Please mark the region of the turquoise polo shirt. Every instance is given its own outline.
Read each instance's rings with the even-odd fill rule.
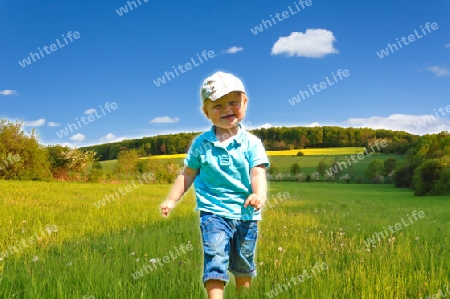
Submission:
[[[269,162],[265,150],[260,139],[245,130],[241,123],[237,135],[233,136],[231,142],[224,144],[217,140],[213,125],[210,131],[205,132],[194,139],[186,157],[183,163],[188,167],[200,170],[194,181],[195,192],[197,205],[196,210],[200,210],[213,213],[219,216],[231,219],[252,220],[261,220],[261,210],[254,212],[254,208],[250,206],[244,209],[244,203],[248,196],[253,193],[250,176],[250,169],[256,166],[263,164],[268,168]]]

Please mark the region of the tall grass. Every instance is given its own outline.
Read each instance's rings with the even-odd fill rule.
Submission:
[[[0,261],[0,298],[104,298],[201,298],[205,295],[201,280],[202,254],[197,212],[193,212],[195,204],[192,190],[187,194],[168,218],[161,218],[158,207],[170,189],[171,185],[144,185],[99,208],[93,204],[126,185],[121,185],[0,181],[0,253],[24,240],[35,239],[33,244],[25,240],[27,246]],[[448,286],[450,279],[449,251],[450,197],[413,197],[410,191],[383,185],[350,185],[327,183],[273,183],[269,185],[270,199],[279,192],[289,192],[291,199],[277,203],[271,200],[271,207],[264,211],[257,252],[258,275],[249,291],[244,293],[243,298],[269,298],[270,291],[281,290],[277,298],[419,298],[434,294]],[[424,212],[425,216],[367,247],[367,240],[376,233],[407,218],[415,210]],[[306,271],[311,274],[311,268],[318,263],[326,263],[327,268],[300,283],[281,286]],[[236,298],[234,282],[230,281],[226,289],[226,298]],[[154,263],[178,250],[179,254],[169,258],[162,264]],[[192,244],[192,250],[183,252],[178,249],[187,244]],[[46,225],[55,225],[58,231],[47,231]],[[142,272],[148,265],[155,265],[152,271]],[[142,277],[135,276],[141,270]]]

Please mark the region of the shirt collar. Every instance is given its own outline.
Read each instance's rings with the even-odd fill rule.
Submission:
[[[221,144],[219,140],[217,138],[215,132],[215,126],[213,125],[209,131],[205,132],[204,139],[214,144],[215,145],[219,145]],[[236,142],[240,144],[242,142],[242,138],[245,130],[245,126],[243,124],[239,123],[239,125],[238,123],[239,129],[236,135],[230,138],[234,139],[234,142]]]

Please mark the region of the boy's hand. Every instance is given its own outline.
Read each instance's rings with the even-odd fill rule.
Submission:
[[[161,211],[163,215],[163,217],[167,217],[167,216],[171,210],[175,207],[176,202],[175,201],[171,199],[168,199],[160,205]]]
[[[263,206],[264,202],[257,194],[253,193],[247,198],[244,204],[245,209],[248,205],[249,205],[253,207],[255,210],[255,212],[259,211]]]

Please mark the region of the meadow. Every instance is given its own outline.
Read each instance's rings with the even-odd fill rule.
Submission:
[[[268,158],[275,173],[289,173],[291,165],[295,163],[299,164],[303,173],[310,174],[317,171],[318,163],[324,159],[328,166],[327,169],[331,167],[335,161],[341,161],[346,162],[353,155],[364,152],[364,147],[343,147],[341,148],[303,149],[297,150],[267,151]],[[352,170],[354,177],[364,177],[363,181],[367,183],[371,182],[370,178],[365,177],[365,172],[369,164],[375,159],[380,159],[384,161],[390,158],[395,159],[399,162],[405,160],[405,155],[388,154],[384,154],[370,151],[370,155],[366,156],[361,160],[356,163],[352,163],[351,167],[347,162],[348,168],[343,167],[342,175]],[[178,154],[174,155],[163,155],[147,157],[141,159],[153,159],[160,163],[173,163],[183,165],[184,158],[187,154]],[[112,173],[117,163],[117,160],[101,161],[104,172]],[[305,154],[301,156],[296,156],[299,151]]]
[[[138,185],[124,195],[101,206],[98,201],[122,188],[125,184],[12,181],[0,181],[0,298],[203,298],[204,292],[201,280],[202,262],[201,243],[193,192],[189,191],[168,218],[161,217],[158,207],[172,186],[163,184]],[[278,182],[270,182],[269,187],[269,201],[259,226],[260,234],[257,252],[258,277],[254,281],[251,289],[242,294],[242,298],[425,298],[447,290],[450,286],[450,236],[448,211],[450,207],[450,197],[414,197],[409,190],[395,188],[390,185]],[[232,279],[226,288],[226,298],[237,298]],[[275,200],[279,192],[290,195],[288,200]]]

